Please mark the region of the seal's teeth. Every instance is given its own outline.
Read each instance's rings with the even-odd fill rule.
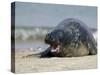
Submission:
[[[56,52],[57,50],[56,49],[52,49],[51,52]]]

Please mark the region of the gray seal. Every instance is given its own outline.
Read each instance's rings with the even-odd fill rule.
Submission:
[[[50,47],[43,52],[41,53],[41,57],[75,57],[89,55],[96,55],[97,53],[97,49],[96,42],[91,32],[87,26],[86,24],[81,21],[77,19],[71,18],[67,19],[66,19],[58,24],[58,26],[52,31],[46,35],[45,39],[45,43],[50,45]]]

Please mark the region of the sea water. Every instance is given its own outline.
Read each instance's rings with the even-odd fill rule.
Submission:
[[[46,44],[45,45],[44,39],[47,33],[52,31],[54,27],[16,27],[15,30],[15,48],[16,50],[20,49],[18,50],[30,48],[36,49],[39,48],[45,49],[49,46]],[[97,29],[96,28],[92,28],[90,29],[93,34],[94,37],[97,42]]]
[[[17,50],[31,48],[35,49],[41,47],[42,49],[46,49],[48,46],[48,45],[44,43],[44,39],[47,33],[52,31],[54,29],[51,27],[16,27],[15,30],[15,49]]]

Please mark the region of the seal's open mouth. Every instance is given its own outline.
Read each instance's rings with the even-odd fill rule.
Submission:
[[[51,45],[51,52],[55,53],[59,53],[60,47],[59,43],[55,42],[54,41]]]

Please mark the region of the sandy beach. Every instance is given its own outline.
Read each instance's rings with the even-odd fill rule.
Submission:
[[[67,57],[61,58],[57,57],[47,58],[40,58],[33,55],[35,53],[31,51],[26,50],[28,51],[24,51],[24,50],[22,51],[16,51],[15,58],[15,70],[16,72],[14,73],[22,73],[37,72],[46,72],[61,71],[73,70],[88,69],[93,69],[97,68],[97,55],[92,55],[80,57]]]

